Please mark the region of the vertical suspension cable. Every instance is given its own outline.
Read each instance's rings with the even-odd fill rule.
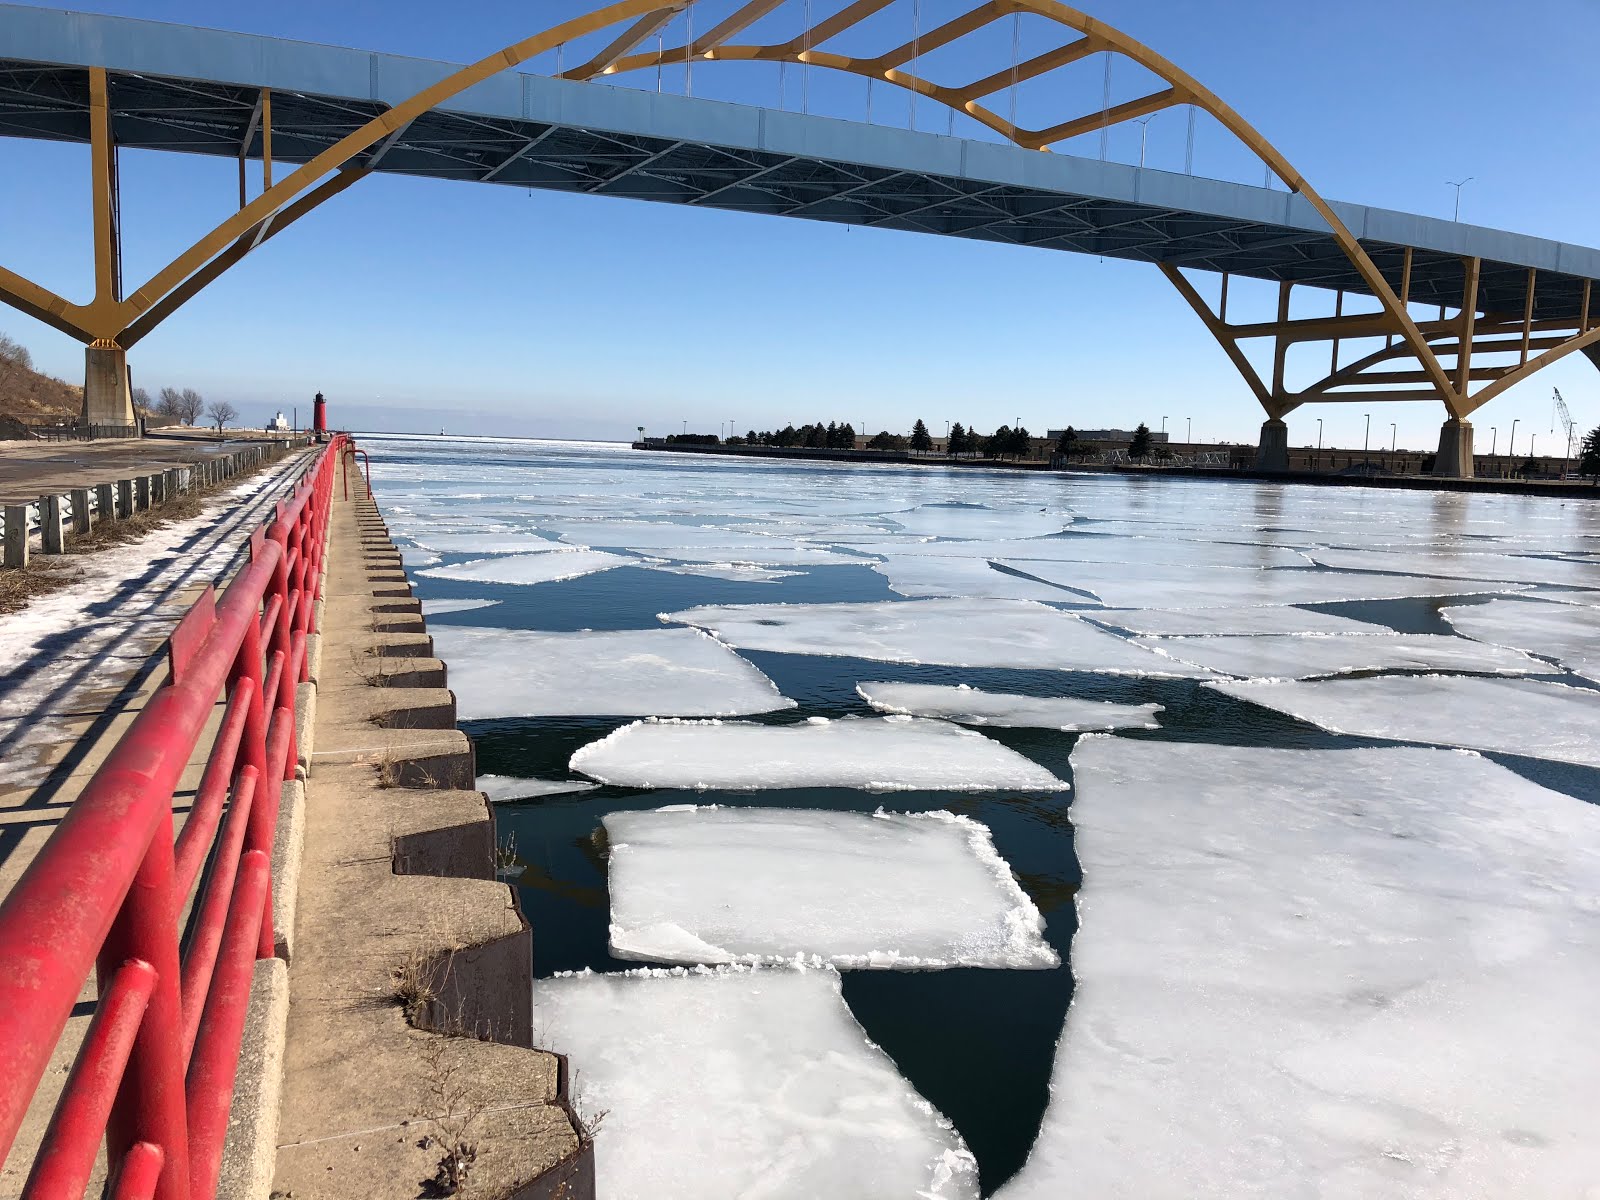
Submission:
[[[911,75],[916,76],[920,54],[920,18],[921,0],[913,0],[912,10],[913,24]],[[909,90],[908,113],[908,128],[915,132],[916,124],[916,112],[917,92],[914,87]]]
[[[1196,105],[1190,104],[1188,115],[1188,127],[1185,160],[1185,174],[1192,174],[1195,142],[1197,111]]]
[[[802,112],[809,115],[809,79],[810,73],[809,56],[811,44],[811,0],[804,0],[803,7],[802,60]]]
[[[1017,126],[1018,94],[1018,77],[1020,50],[1020,12],[1013,14],[1012,48],[1011,74],[1009,108],[1009,120],[1014,131]]]
[[[657,75],[657,94],[662,93],[663,89],[664,54],[664,30],[658,32],[658,52]]]
[[[1102,119],[1099,157],[1103,161],[1107,160],[1109,140],[1109,112],[1111,104],[1112,70],[1114,55],[1107,51],[1104,75]]]
[[[556,49],[556,74],[559,76],[564,73],[564,53],[565,43],[559,43]]]
[[[866,122],[871,125],[873,114],[873,102],[874,76],[868,75],[866,81]]]
[[[686,11],[686,35],[684,59],[685,63],[685,96],[692,96],[693,41],[693,18],[694,8],[692,4]]]
[[[781,111],[786,111],[786,71],[787,63],[780,59],[778,77],[778,106]]]

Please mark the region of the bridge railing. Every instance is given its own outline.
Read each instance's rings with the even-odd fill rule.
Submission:
[[[307,637],[314,633],[334,472],[349,444],[338,434],[310,465],[268,523],[251,536],[251,559],[219,596],[209,587],[175,628],[168,645],[170,676],[150,697],[0,907],[0,1160],[10,1151],[93,968],[99,1000],[32,1166],[23,1197],[81,1197],[91,1179],[102,1139],[107,1149],[108,1196],[208,1200],[215,1194],[255,961],[274,955],[270,868],[282,784],[296,776],[296,686],[308,677]],[[187,820],[175,839],[174,796],[222,705]]]

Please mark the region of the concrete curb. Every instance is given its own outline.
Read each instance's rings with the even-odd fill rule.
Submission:
[[[288,968],[285,962],[276,958],[256,962],[216,1193],[219,1198],[265,1200],[270,1194],[275,1167],[289,1000]]]

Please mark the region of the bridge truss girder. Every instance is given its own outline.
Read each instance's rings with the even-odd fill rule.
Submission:
[[[1182,105],[1209,113],[1321,217],[1342,260],[1338,274],[1354,277],[1379,306],[1378,314],[1334,318],[1319,334],[1334,344],[1327,378],[1293,393],[1283,383],[1287,347],[1312,335],[1304,323],[1290,320],[1288,298],[1295,281],[1314,286],[1328,268],[1309,262],[1281,288],[1279,320],[1251,327],[1233,325],[1203,302],[1181,274],[1183,247],[1154,237],[1147,258],[1157,262],[1223,346],[1272,421],[1305,402],[1369,399],[1442,401],[1453,420],[1460,420],[1509,386],[1573,350],[1594,348],[1587,282],[1574,319],[1557,329],[1544,301],[1534,319],[1535,277],[1529,276],[1516,366],[1506,369],[1471,365],[1518,314],[1481,313],[1476,301],[1478,260],[1465,262],[1462,306],[1451,321],[1419,322],[1410,314],[1410,248],[1399,272],[1380,266],[1334,210],[1266,139],[1211,91],[1136,39],[1055,0],[983,0],[961,16],[865,58],[834,53],[825,44],[888,7],[892,0],[856,0],[778,44],[737,44],[732,40],[779,7],[783,0],[745,0],[722,22],[678,46],[639,50],[697,0],[618,0],[508,47],[389,107],[332,144],[298,147],[302,165],[274,179],[272,93],[261,88],[239,146],[240,208],[130,294],[122,294],[116,223],[116,152],[106,114],[106,71],[90,67],[91,143],[94,151],[95,295],[79,306],[1,267],[0,298],[93,347],[123,353],[247,254],[367,174],[437,107],[503,70],[593,34],[618,30],[600,50],[562,76],[577,82],[681,63],[758,61],[846,72],[927,98],[977,121],[1021,148],[1045,153],[1057,143]],[[1132,61],[1163,84],[1142,97],[1089,112],[1068,112],[1041,128],[1024,128],[983,103],[999,93],[1101,54]],[[1016,25],[1024,15],[1045,19],[1075,36],[1069,42],[1022,60],[1013,36],[1013,63],[963,83],[937,83],[917,73],[921,57],[1008,19]],[[982,194],[957,198],[967,211],[951,217],[952,196],[897,196],[879,224],[1006,238],[1007,209]],[[820,198],[815,206],[777,205],[786,215],[827,215],[864,197],[886,201],[892,180],[879,179],[869,186]],[[645,163],[593,189],[660,200],[662,182]],[[1340,340],[1371,328],[1386,339],[1385,351],[1341,367],[1337,359]],[[487,171],[465,160],[461,177],[488,180],[511,173],[540,140],[537,136],[507,151]],[[1240,344],[1258,336],[1274,338],[1271,380],[1252,367]],[[252,156],[262,162],[262,191],[249,198],[244,164]],[[1135,219],[1126,231],[1096,227],[1093,237],[1149,237]],[[1408,375],[1383,379],[1384,365],[1403,358],[1413,365]],[[1062,211],[1063,239],[1072,231],[1073,214]]]

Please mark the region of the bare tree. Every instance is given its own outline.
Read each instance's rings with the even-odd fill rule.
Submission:
[[[206,414],[211,422],[215,424],[218,432],[221,433],[227,423],[235,419],[238,415],[237,409],[229,402],[224,399],[210,402],[206,409]]]
[[[185,424],[192,425],[198,421],[205,408],[205,404],[201,395],[195,390],[191,388],[185,388],[179,393],[180,399],[180,407],[179,414]]]
[[[147,390],[141,387],[133,387],[131,393],[131,399],[136,409],[145,412],[152,411],[151,401]]]
[[[182,393],[177,389],[170,387],[163,387],[160,391],[156,408],[156,412],[161,416],[175,420],[181,420]]]
[[[0,363],[11,365],[27,369],[32,369],[31,354],[28,349],[4,333],[0,333]]]

